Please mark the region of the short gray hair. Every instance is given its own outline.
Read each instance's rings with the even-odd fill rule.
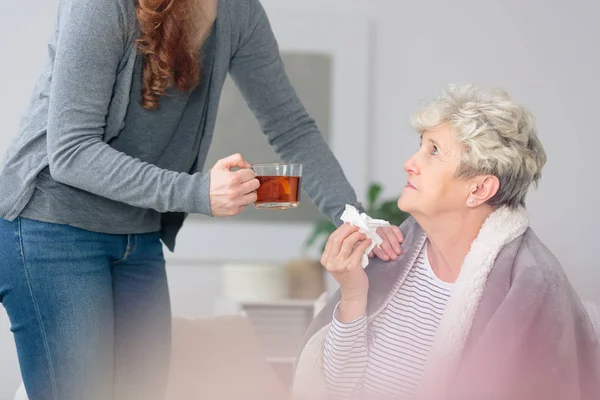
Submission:
[[[457,178],[469,178],[482,175],[493,175],[499,179],[500,185],[498,192],[487,203],[496,207],[505,205],[514,208],[520,205],[524,206],[526,194],[531,184],[537,185],[541,176],[541,171],[547,160],[545,151],[539,139],[533,115],[523,106],[512,101],[504,91],[496,89],[488,93],[470,84],[463,85],[448,85],[441,95],[413,115],[411,122],[412,127],[421,134],[428,130],[432,130],[448,122],[463,146],[462,160],[456,172]]]

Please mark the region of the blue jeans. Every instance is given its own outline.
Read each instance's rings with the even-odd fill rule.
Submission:
[[[171,335],[171,311],[162,246],[157,233],[133,235],[113,235],[90,232],[68,226],[17,218],[13,223],[0,218],[0,300],[8,313],[17,348],[22,377],[30,400],[58,400],[163,399],[169,370]]]

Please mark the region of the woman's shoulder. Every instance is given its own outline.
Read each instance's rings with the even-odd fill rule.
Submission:
[[[259,23],[267,18],[265,11],[259,0],[219,0],[218,7],[217,20],[220,16],[224,21],[219,21],[229,23],[229,28],[243,37],[250,33],[255,27]]]
[[[253,7],[260,6],[259,0],[219,0],[219,7],[225,7],[230,14],[237,16],[249,15]]]
[[[529,289],[541,293],[554,291],[558,288],[562,288],[571,290],[571,285],[568,278],[559,261],[551,250],[544,244],[531,227],[523,233],[515,258],[513,266],[513,284],[518,283],[525,283]]]
[[[66,11],[78,8],[88,9],[91,7],[96,11],[104,12],[108,14],[118,15],[120,17],[128,16],[131,14],[135,15],[136,2],[131,0],[107,0],[98,2],[94,0],[60,0],[58,4],[59,10]]]
[[[58,14],[59,30],[63,22],[69,23],[72,21],[78,21],[84,28],[86,24],[102,24],[103,27],[109,26],[114,27],[122,32],[125,41],[135,35],[137,26],[136,19],[136,2],[129,0],[106,0],[102,1],[90,0],[60,0],[58,6]]]
[[[552,315],[551,319],[555,321],[556,326],[562,326],[589,318],[583,305],[581,297],[571,282],[558,259],[536,234],[533,229],[529,228],[523,235],[519,249],[514,260],[510,289],[522,310],[527,310],[540,321],[540,310]],[[578,324],[577,326],[588,337],[593,337],[593,328],[591,324]]]

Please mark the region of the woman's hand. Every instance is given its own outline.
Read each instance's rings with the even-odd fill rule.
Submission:
[[[341,300],[338,312],[338,321],[343,322],[350,322],[365,314],[369,284],[367,275],[361,265],[362,256],[371,243],[364,234],[360,233],[358,228],[349,224],[345,223],[330,235],[321,259],[321,263],[326,269],[339,283],[341,292]]]
[[[235,154],[218,161],[210,172],[210,188],[209,192],[211,211],[212,215],[217,217],[238,215],[248,205],[255,202],[257,198],[256,191],[260,185],[250,164],[239,154]],[[242,169],[235,171],[231,171],[235,166]]]
[[[386,261],[393,260],[397,260],[402,251],[401,243],[403,242],[403,236],[398,226],[388,226],[384,227],[379,227],[376,231],[383,240],[380,248],[376,246],[374,248],[369,255],[370,258],[376,256],[382,260]]]

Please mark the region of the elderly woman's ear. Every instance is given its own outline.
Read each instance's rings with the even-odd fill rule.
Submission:
[[[476,177],[470,189],[466,202],[467,206],[471,207],[475,207],[486,203],[487,201],[495,196],[499,189],[500,185],[499,179],[495,176],[491,175],[485,175],[487,176]]]

